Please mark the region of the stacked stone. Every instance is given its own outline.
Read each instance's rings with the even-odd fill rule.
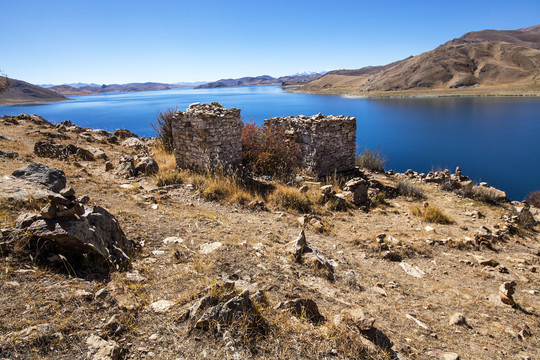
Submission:
[[[242,148],[241,141],[242,122],[240,116],[240,110],[234,108],[226,109],[220,104],[214,102],[210,104],[195,103],[189,106],[187,110],[177,112],[174,117],[172,127],[174,141],[176,165],[180,168],[187,168],[202,171],[218,166],[228,167],[240,165]]]
[[[303,160],[302,167],[310,170],[319,176],[331,175],[335,172],[341,172],[353,169],[355,165],[356,141],[356,118],[343,116],[324,116],[320,113],[310,117],[302,115],[295,117],[278,117],[265,120],[265,126],[271,126],[280,128],[300,146]]]

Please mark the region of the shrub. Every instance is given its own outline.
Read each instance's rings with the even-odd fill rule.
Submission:
[[[397,189],[399,194],[403,196],[409,197],[417,199],[421,199],[425,198],[425,195],[423,190],[419,187],[410,182],[410,181],[405,180],[399,182],[398,185]]]
[[[429,205],[422,207],[417,206],[411,207],[411,211],[413,215],[420,217],[423,221],[427,222],[443,224],[451,224],[455,221],[449,217],[442,212],[439,207]]]
[[[529,193],[525,200],[529,205],[534,206],[538,208],[540,208],[540,191],[536,191]]]
[[[165,186],[169,185],[182,184],[183,180],[181,176],[178,172],[174,171],[171,171],[167,172],[161,172],[156,175],[156,182],[157,186]]]
[[[356,158],[356,165],[360,167],[371,171],[378,172],[384,172],[384,168],[388,160],[388,155],[384,155],[382,151],[378,145],[375,149],[365,148],[363,152]]]
[[[500,203],[504,201],[501,198],[501,192],[498,190],[493,188],[480,186],[473,187],[470,195],[468,196],[476,200],[488,204],[494,205],[498,205]]]
[[[294,210],[305,213],[311,211],[312,203],[309,198],[306,194],[301,192],[296,188],[278,185],[273,193],[269,196],[269,200],[279,208],[283,209],[287,209]]]
[[[288,175],[294,170],[300,167],[301,159],[299,146],[294,142],[287,138],[284,132],[277,128],[269,126],[258,126],[253,123],[244,123],[242,130],[242,163],[255,174],[260,175],[267,175],[280,177],[284,177]]]
[[[159,114],[156,118],[157,124],[151,123],[152,128],[156,131],[156,137],[160,145],[164,152],[168,153],[172,153],[174,149],[174,144],[173,140],[172,127],[173,118],[177,111],[177,107],[172,108],[172,107],[163,112],[159,112]]]

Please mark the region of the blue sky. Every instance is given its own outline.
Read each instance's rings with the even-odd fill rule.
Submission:
[[[87,1],[69,0],[1,0],[2,27],[0,34],[0,68],[11,77],[39,84],[50,83],[56,84],[76,82],[118,83],[154,81],[161,82],[202,81],[268,74],[274,76],[287,75],[305,71],[341,69],[384,64],[427,51],[466,32],[487,29],[513,29],[540,24],[540,0],[488,1],[466,0],[439,1],[393,0],[363,1],[308,1],[280,0],[222,1],[98,0]]]

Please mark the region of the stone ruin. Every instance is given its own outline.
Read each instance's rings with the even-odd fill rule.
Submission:
[[[242,149],[241,139],[242,123],[239,109],[226,109],[220,104],[214,102],[210,104],[195,103],[189,106],[187,110],[177,112],[173,119],[172,127],[174,142],[174,151],[177,167],[182,168],[188,168],[203,171],[216,165],[235,167],[241,163]],[[355,165],[356,143],[356,121],[355,117],[337,116],[324,116],[320,114],[309,117],[301,115],[296,117],[278,117],[265,120],[265,126],[272,126],[282,129],[289,138],[299,144],[301,151],[302,167],[312,171],[319,176],[324,176],[353,169]]]
[[[333,174],[335,172],[343,172],[353,169],[355,165],[356,145],[356,118],[343,116],[324,116],[320,114],[309,117],[302,115],[295,117],[278,117],[265,120],[265,126],[271,126],[280,128],[297,143],[300,145],[302,157],[302,167],[312,171],[319,176],[325,176]]]
[[[198,103],[192,104],[184,111],[178,111],[173,118],[172,127],[174,142],[174,152],[177,168],[188,168],[203,171],[216,165],[229,166],[236,166],[240,164],[242,148],[241,141],[242,121],[240,117],[240,110],[234,108],[226,109],[220,104],[214,102],[210,104],[202,104]]]

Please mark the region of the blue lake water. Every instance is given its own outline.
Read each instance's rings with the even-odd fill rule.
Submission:
[[[507,192],[512,200],[522,200],[529,192],[540,189],[540,98],[430,98],[408,99],[353,99],[344,97],[286,93],[276,86],[249,87],[212,89],[189,89],[82,96],[72,97],[75,101],[24,106],[0,106],[0,115],[15,115],[21,113],[37,114],[55,123],[67,120],[84,127],[100,128],[112,131],[118,128],[126,128],[142,136],[151,136],[155,134],[150,124],[155,119],[158,112],[175,105],[182,111],[193,102],[206,103],[216,101],[227,107],[240,107],[244,119],[262,123],[264,119],[275,116],[326,114],[355,116],[357,120],[357,144],[359,148],[380,146],[390,159],[387,169],[403,172],[410,168],[420,172],[428,172],[432,169],[447,168],[453,171],[458,164],[464,173],[476,181],[484,181]]]

